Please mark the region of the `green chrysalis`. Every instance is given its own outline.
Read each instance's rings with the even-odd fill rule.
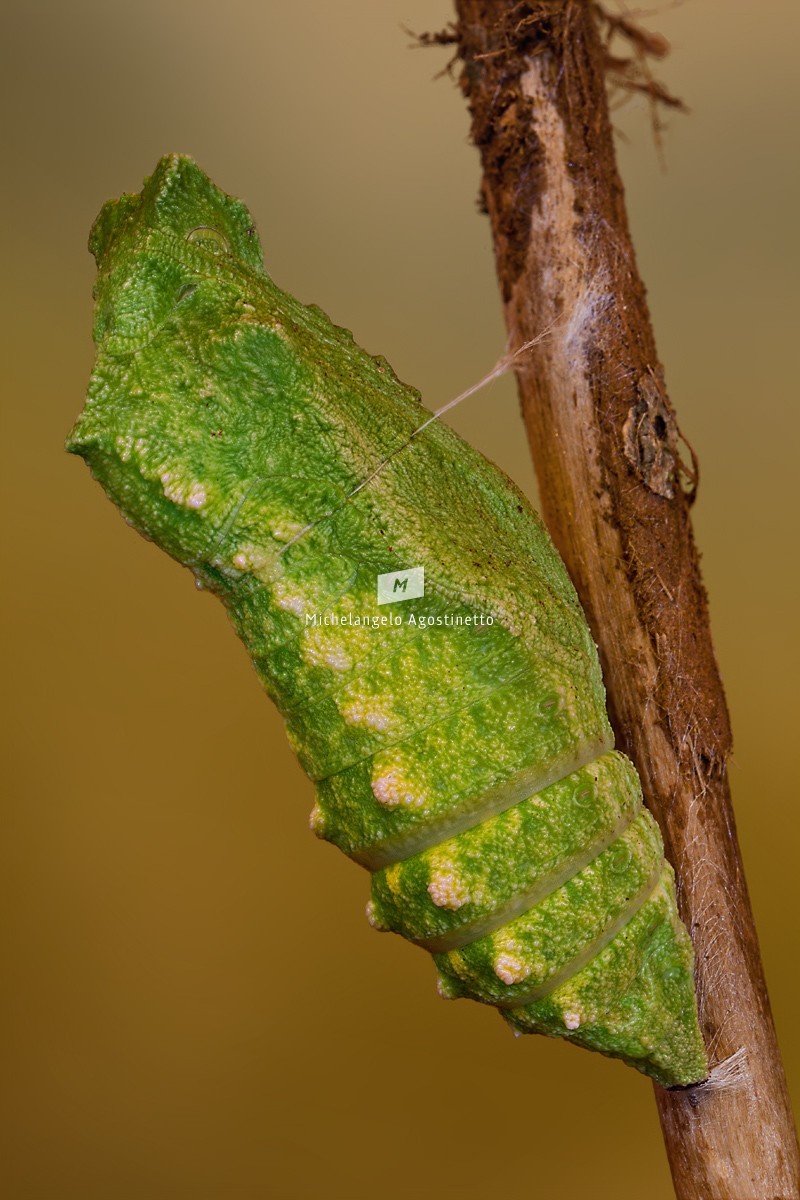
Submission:
[[[558,1036],[628,1062],[666,1086],[696,1083],[708,1074],[695,1003],[690,939],[676,912],[673,874],[632,764],[613,747],[596,649],[566,571],[537,515],[507,477],[443,425],[429,422],[417,394],[320,312],[281,292],[264,272],[258,240],[247,208],[215,187],[190,158],[165,157],[139,193],[105,204],[89,238],[98,267],[94,334],[98,353],[86,404],[68,440],[131,524],[184,565],[221,598],[317,792],[311,827],[373,873],[368,916],[376,927],[398,932],[433,952],[442,995],[470,997],[498,1007],[514,1030]]]

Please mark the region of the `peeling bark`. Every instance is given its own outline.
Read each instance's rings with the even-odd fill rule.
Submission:
[[[712,1065],[741,1050],[741,1073],[728,1087],[667,1091],[656,1087],[656,1097],[677,1193],[684,1200],[760,1200],[798,1197],[798,1150],[737,840],[725,768],[732,744],[728,714],[711,641],[707,605],[689,513],[697,478],[696,464],[684,462],[628,229],[623,192],[615,161],[604,80],[605,56],[595,23],[596,9],[585,0],[552,0],[531,4],[500,0],[456,0],[461,78],[483,164],[483,201],[491,222],[502,298],[512,345],[529,340],[551,325],[553,333],[527,356],[518,371],[521,404],[540,485],[544,518],[578,588],[600,651],[618,744],[633,758],[677,876],[680,909],[694,941],[701,1022]]]

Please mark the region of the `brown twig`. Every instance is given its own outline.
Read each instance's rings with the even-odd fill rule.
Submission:
[[[587,0],[456,0],[463,88],[471,109],[473,138],[483,157],[483,199],[492,224],[500,285],[512,344],[520,344],[556,321],[558,332],[534,349],[518,372],[522,406],[541,489],[545,518],[578,588],[600,649],[617,740],[639,767],[647,800],[662,827],[667,853],[677,872],[681,911],[694,939],[701,1020],[712,1064],[737,1053],[738,1081],[725,1087],[655,1092],[676,1189],[681,1200],[789,1200],[798,1196],[798,1150],[737,842],[725,769],[732,737],[714,653],[689,512],[697,477],[696,463],[682,463],[676,417],[669,403],[630,237],[612,143],[606,88],[608,16]],[[640,36],[619,17],[615,28],[645,54],[666,49],[661,40]]]

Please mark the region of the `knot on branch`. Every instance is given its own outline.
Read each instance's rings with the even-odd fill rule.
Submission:
[[[637,401],[630,409],[622,428],[623,448],[626,459],[652,492],[668,499],[674,499],[676,484],[683,475],[689,481],[685,492],[691,505],[695,497],[698,483],[698,465],[694,451],[680,432],[675,414],[664,391],[658,385],[652,374],[640,376],[637,385]],[[679,440],[684,440],[692,456],[692,467],[687,466],[680,458]]]

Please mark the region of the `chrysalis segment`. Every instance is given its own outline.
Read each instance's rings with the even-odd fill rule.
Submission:
[[[572,720],[565,697],[580,711],[583,706],[566,679],[554,688],[552,674],[542,669],[532,683],[529,675],[496,690],[492,694],[345,770],[320,781],[316,794],[320,817],[317,832],[372,869],[409,856],[482,821],[594,760],[613,745],[608,727],[591,708],[582,721]]]
[[[82,456],[129,522],[193,572],[199,584],[220,596],[265,688],[283,714],[300,762],[317,784],[314,830],[374,873],[370,919],[434,951],[443,993],[469,996],[498,1007],[515,1030],[559,1036],[622,1059],[666,1085],[699,1081],[707,1073],[692,984],[692,948],[676,910],[672,874],[630,762],[613,749],[597,653],[574,589],[542,523],[512,482],[428,413],[382,358],[371,358],[321,312],[280,291],[265,273],[249,212],[213,185],[189,158],[164,158],[140,193],[103,206],[89,241],[98,263],[95,326],[97,357],[86,402],[67,447]],[[409,602],[380,602],[376,578],[412,569],[424,574],[424,594]]]
[[[624,929],[578,973],[541,999],[503,1013],[510,1025],[519,1033],[538,1033],[567,1038],[577,1044],[619,1058],[668,1087],[693,1083],[707,1075],[707,1061],[697,1022],[693,983],[693,957],[690,939],[676,912],[673,870],[666,862],[656,890]]]
[[[298,716],[287,723],[288,734],[303,766],[312,779],[326,779],[355,767],[358,763],[431,731],[435,743],[437,727],[444,722],[457,732],[460,727],[479,730],[490,753],[495,740],[500,740],[508,721],[525,708],[532,716],[525,724],[528,737],[523,752],[525,765],[535,763],[547,775],[551,762],[564,760],[570,747],[605,729],[605,721],[585,704],[559,669],[543,661],[496,687],[481,686],[465,675],[463,687],[447,689],[447,680],[426,705],[418,690],[404,687],[402,677],[393,681],[380,673],[326,706],[320,705],[312,724]]]
[[[513,921],[462,948],[434,956],[448,995],[460,994],[505,1008],[520,1006],[549,992],[559,980],[573,974],[601,949],[626,924],[655,887],[661,872],[663,848],[657,824],[644,808],[630,827],[570,880]]]
[[[455,614],[448,611],[453,623],[436,629],[435,639],[428,635],[423,624],[414,635],[380,649],[354,667],[352,641],[347,635],[334,638],[315,636],[314,628],[303,631],[301,655],[317,667],[315,675],[316,691],[302,708],[302,718],[313,719],[323,705],[333,705],[346,716],[352,705],[383,694],[389,686],[398,697],[397,709],[403,711],[404,730],[418,729],[469,700],[523,675],[531,665],[523,644],[499,624],[480,624],[479,615],[464,607]]]
[[[498,645],[496,679],[488,678],[492,664],[470,654],[467,639],[454,639],[456,645],[448,645],[448,639],[430,635],[416,639],[396,654],[365,670],[362,675],[288,718],[287,731],[309,776],[320,779],[345,770],[382,749],[398,743],[460,709],[487,698],[502,687],[527,678],[533,686],[529,661],[509,637],[507,652]],[[501,641],[490,632],[490,642]],[[460,653],[465,642],[467,653]]]
[[[488,820],[432,848],[372,874],[371,919],[378,927],[395,931],[433,951],[455,950],[488,934],[534,907],[574,877],[624,832],[642,807],[639,779],[630,761],[617,752],[611,752]]]

